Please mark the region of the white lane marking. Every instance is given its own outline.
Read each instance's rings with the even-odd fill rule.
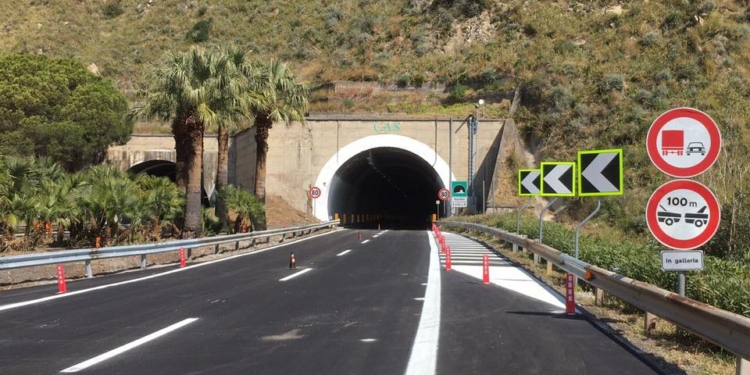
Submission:
[[[414,300],[419,301],[424,301],[424,298],[422,297],[416,297],[418,298],[414,298]]]
[[[206,262],[200,263],[183,268],[179,268],[169,271],[139,278],[110,284],[103,285],[96,287],[54,295],[33,300],[9,304],[0,306],[0,311],[9,310],[15,308],[36,304],[56,299],[104,289],[111,287],[123,285],[151,279],[169,275],[174,273],[186,271],[216,263],[251,255],[257,254],[298,243],[336,232],[332,231],[310,237],[301,239],[297,241],[287,243],[247,253],[235,255],[229,257]]]
[[[346,250],[336,255],[338,256],[339,256],[339,257],[344,255],[352,251],[351,250],[351,249],[347,250]]]
[[[376,342],[377,340],[378,339],[370,338],[364,338],[366,339],[362,339],[359,341],[367,343]]]
[[[430,262],[428,274],[428,283],[425,294],[423,307],[417,332],[405,374],[408,375],[434,375],[436,371],[437,356],[440,327],[441,293],[440,264],[438,254],[438,250],[430,231],[426,231],[429,239],[430,247]]]
[[[364,241],[363,240],[362,244],[365,244],[369,242],[370,240],[369,239]]]
[[[288,276],[281,279],[278,280],[280,281],[286,281],[301,275],[308,272],[312,270],[312,268],[308,268]]]
[[[71,373],[80,371],[130,350],[169,333],[185,326],[198,320],[198,318],[189,318],[167,327],[122,346],[83,362],[63,370],[60,372],[67,373]]]
[[[376,238],[380,235],[374,235],[373,238]]]

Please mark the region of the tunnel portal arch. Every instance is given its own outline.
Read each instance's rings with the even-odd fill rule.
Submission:
[[[440,188],[449,186],[452,177],[449,166],[436,152],[433,148],[415,139],[398,135],[386,134],[365,137],[350,143],[342,148],[327,161],[317,177],[315,185],[321,189],[321,196],[313,201],[313,209],[316,217],[321,220],[329,220],[337,213],[378,215],[379,214],[414,215],[412,219],[425,219],[436,210],[437,193]],[[442,213],[446,203],[442,203],[439,207]]]

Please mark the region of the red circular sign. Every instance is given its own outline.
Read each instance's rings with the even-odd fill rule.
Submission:
[[[659,170],[673,177],[684,178],[692,177],[701,174],[711,167],[717,159],[721,148],[721,133],[715,122],[705,113],[692,108],[675,108],[664,113],[657,118],[650,127],[647,137],[647,151],[652,162]]]
[[[446,188],[441,188],[438,192],[438,198],[442,201],[446,201],[450,196],[450,191]]]
[[[312,199],[316,199],[320,197],[322,193],[320,188],[313,186],[315,187],[311,187],[308,192],[308,196]]]
[[[685,250],[694,249],[706,243],[714,236],[718,229],[721,216],[721,212],[718,200],[714,194],[704,185],[692,180],[673,180],[657,188],[648,201],[646,209],[646,216],[648,227],[655,238],[664,245],[672,249]]]

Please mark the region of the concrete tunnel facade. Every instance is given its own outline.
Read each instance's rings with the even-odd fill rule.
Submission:
[[[392,223],[404,223],[413,224],[427,221],[437,210],[444,213],[446,201],[436,205],[438,189],[450,186],[451,176],[449,166],[433,148],[412,138],[390,134],[366,136],[343,147],[326,162],[314,183],[321,188],[321,196],[313,202],[314,214],[319,220],[329,220],[337,215],[348,224],[355,222],[387,220]]]

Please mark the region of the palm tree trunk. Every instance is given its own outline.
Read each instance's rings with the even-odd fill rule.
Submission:
[[[256,132],[255,136],[256,144],[256,165],[255,188],[255,194],[261,203],[265,204],[266,188],[266,179],[268,143],[269,132],[273,124],[273,122],[266,116],[257,116],[255,122]],[[266,230],[265,225],[261,225],[259,230]]]
[[[256,144],[256,163],[255,194],[262,203],[265,203],[266,187],[265,183],[266,177],[266,166],[268,147],[269,132],[273,124],[271,120],[266,116],[259,115],[256,119],[255,124],[256,132],[255,136]]]
[[[202,232],[201,209],[202,183],[203,146],[204,124],[196,116],[195,111],[191,111],[187,118],[186,125],[186,129],[191,141],[190,154],[188,165],[186,197],[185,222],[185,228],[183,232],[183,238],[187,238],[200,237]]]
[[[227,127],[220,125],[218,131],[218,168],[216,188],[217,191],[221,191],[228,183],[228,174],[229,134]],[[218,199],[216,206],[216,215],[219,219],[221,224],[221,231],[224,231],[228,227],[227,209],[225,203],[222,199]]]
[[[174,119],[172,125],[172,131],[175,141],[176,160],[175,167],[175,182],[181,194],[186,194],[188,175],[188,166],[191,155],[191,140],[189,139],[188,132],[186,125],[186,118],[178,113]]]

